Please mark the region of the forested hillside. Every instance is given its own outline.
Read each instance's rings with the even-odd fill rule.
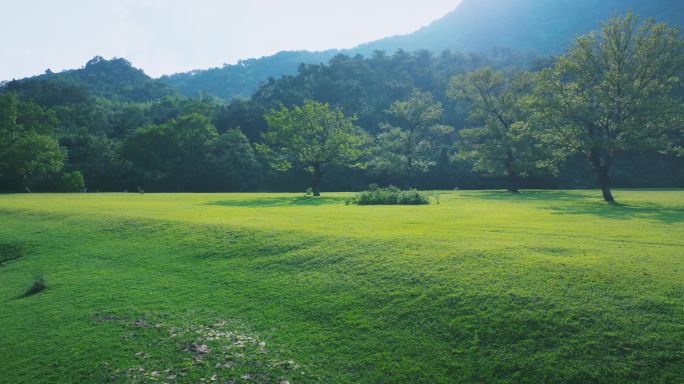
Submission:
[[[296,74],[300,64],[317,64],[324,63],[337,54],[336,49],[322,52],[310,52],[306,51],[290,52],[281,52],[274,55],[256,59],[242,60],[233,66],[227,64],[220,68],[202,69],[184,73],[179,73],[160,77],[161,82],[173,87],[184,95],[191,97],[204,93],[216,96],[227,100],[235,97],[248,98],[252,95],[260,83],[271,77],[277,77]]]
[[[205,70],[199,70],[162,77],[162,81],[173,86],[186,96],[195,96],[202,91],[225,99],[250,96],[260,83],[270,77],[295,74],[299,64],[319,64],[325,62],[337,53],[342,53],[352,56],[359,54],[369,57],[377,50],[391,54],[400,49],[408,52],[424,49],[437,53],[447,49],[457,52],[474,52],[499,55],[517,55],[521,57],[559,53],[566,49],[575,37],[595,29],[600,22],[631,10],[645,18],[651,17],[679,26],[684,25],[684,6],[677,0],[464,0],[452,12],[414,33],[386,38],[341,51],[309,52],[305,51],[283,52],[263,58],[246,60],[236,64]]]
[[[285,190],[302,192],[310,183],[311,173],[323,190],[359,190],[371,183],[433,189],[505,187],[513,191],[531,187],[588,187],[600,184],[624,187],[684,187],[684,162],[682,158],[682,85],[679,80],[684,69],[681,34],[664,24],[649,24],[632,15],[611,20],[600,36],[584,36],[559,58],[503,52],[498,54],[416,51],[376,52],[369,57],[338,54],[324,64],[300,65],[296,74],[266,80],[251,97],[226,101],[206,94],[188,98],[158,80],[151,79],[124,59],[95,58],[80,69],[9,82],[0,87],[0,186],[3,191],[96,190],[201,191]],[[344,149],[355,157],[341,163],[320,138],[353,136],[358,146]],[[324,129],[317,133],[292,131],[304,125]],[[325,129],[350,125],[357,128],[329,132]],[[310,145],[299,153],[292,152],[293,146]],[[285,134],[275,141],[279,128]]]
[[[631,10],[645,18],[653,18],[675,25],[684,25],[684,9],[680,1],[674,0],[513,0],[464,0],[461,4],[451,13],[414,33],[382,39],[354,48],[355,52],[368,53],[378,50],[393,51],[397,49],[411,50],[424,49],[438,51],[449,49],[460,51],[489,53],[495,48],[535,52],[539,54],[554,54],[564,51],[575,37],[595,29],[599,23],[609,18],[623,14]]]
[[[99,97],[118,101],[131,102],[145,102],[176,94],[173,88],[149,77],[140,69],[135,68],[126,59],[120,58],[109,60],[96,56],[79,69],[69,70],[58,73],[54,73],[48,69],[44,74],[24,79],[10,81],[3,85],[4,90],[14,92],[27,98],[33,99],[44,105],[50,106],[59,104],[84,102],[90,97]]]

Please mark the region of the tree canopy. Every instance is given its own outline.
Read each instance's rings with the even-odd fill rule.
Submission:
[[[684,70],[684,41],[677,30],[651,20],[641,23],[638,17],[630,13],[622,18],[614,18],[603,24],[600,33],[580,37],[566,54],[557,59],[554,66],[541,72],[537,100],[539,113],[549,127],[544,136],[548,144],[562,147],[571,153],[578,152],[586,156],[595,170],[606,201],[612,202],[610,171],[617,154],[624,151],[672,150],[675,144],[672,137],[682,130],[684,121],[684,105],[681,97],[674,93]]]
[[[483,68],[452,79],[449,95],[453,98],[467,103],[470,110],[470,120],[480,126],[472,128],[465,128],[460,131],[462,138],[460,155],[473,160],[475,169],[494,176],[505,176],[508,180],[508,191],[518,192],[520,178],[526,176],[541,164],[544,159],[534,134],[534,129],[530,125],[531,112],[525,101],[530,95],[535,85],[535,76],[528,72],[520,72],[506,73],[494,71],[489,68]]]
[[[447,51],[377,52],[364,56],[335,55],[325,64],[302,64],[297,71],[263,82],[250,97],[226,101],[203,93],[189,97],[132,67],[126,60],[95,58],[79,69],[42,75],[0,84],[2,142],[0,191],[41,191],[74,190],[80,172],[89,191],[120,191],[142,186],[149,191],[221,191],[266,190],[299,191],[323,182],[327,190],[360,190],[372,183],[429,189],[474,188],[588,188],[596,185],[597,174],[609,201],[611,187],[684,187],[684,159],[682,155],[682,40],[676,29],[630,15],[607,22],[600,33],[583,37],[565,54],[553,57],[501,50],[491,55]],[[315,134],[333,135],[324,140]]]
[[[265,116],[269,128],[263,135],[263,143],[256,147],[264,154],[275,169],[285,171],[296,165],[302,165],[312,176],[312,182],[311,186],[314,196],[320,196],[320,184],[325,165],[352,167],[361,165],[358,161],[364,152],[364,146],[367,142],[367,138],[363,131],[354,125],[354,118],[345,116],[340,109],[331,109],[330,105],[308,100],[302,106],[296,106],[291,109],[283,107],[269,112]]]
[[[413,187],[415,175],[421,172],[426,172],[437,163],[437,156],[453,131],[452,127],[440,123],[443,113],[442,105],[434,100],[430,93],[422,92],[416,90],[405,100],[399,100],[392,103],[387,112],[393,123],[388,122],[380,124],[380,133],[377,139],[379,146],[374,166],[379,169],[397,173],[405,178],[406,186]]]
[[[51,135],[54,128],[55,118],[53,114],[45,111],[39,106],[30,102],[22,102],[13,94],[0,95],[0,180],[7,189],[29,189],[29,182],[33,179],[40,178],[52,173],[56,173],[62,170],[65,158],[65,154],[63,150]]]

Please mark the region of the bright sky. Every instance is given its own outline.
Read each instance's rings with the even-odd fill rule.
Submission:
[[[412,32],[453,10],[461,0],[58,0],[0,0],[1,15],[0,34],[3,38],[0,48],[0,81],[39,74],[49,68],[54,71],[80,67],[95,55],[126,58],[152,76],[235,63],[239,59],[265,56],[284,50],[321,50],[333,48],[348,48],[383,37]]]

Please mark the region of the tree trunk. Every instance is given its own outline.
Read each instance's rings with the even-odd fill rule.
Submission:
[[[404,187],[405,189],[409,189],[413,187],[413,161],[412,157],[409,156],[407,159],[406,170],[406,179],[404,183]]]
[[[317,164],[313,166],[313,171],[312,186],[313,196],[320,196],[320,186],[322,174],[321,172],[321,168],[320,164]]]
[[[519,193],[518,184],[518,179],[513,166],[514,160],[514,156],[511,150],[509,148],[507,155],[506,162],[506,166],[508,181],[508,186],[507,190],[512,193]]]
[[[508,183],[509,185],[507,189],[510,193],[516,194],[519,193],[519,190],[517,186],[517,178],[513,175],[509,175],[508,180],[509,178]]]
[[[611,203],[615,201],[612,195],[610,187],[610,183],[609,168],[608,166],[599,166],[597,170],[599,178],[599,182],[604,200]]]
[[[597,173],[599,185],[602,191],[602,194],[605,201],[611,203],[615,201],[610,190],[610,176],[609,172],[613,157],[612,153],[601,155],[602,151],[595,147],[589,152],[589,157]]]

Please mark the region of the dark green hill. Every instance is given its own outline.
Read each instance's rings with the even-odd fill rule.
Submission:
[[[148,76],[140,69],[135,68],[126,59],[118,58],[107,60],[98,56],[87,62],[85,66],[81,68],[55,73],[48,70],[45,74],[24,79],[7,82],[4,86],[4,90],[15,92],[27,98],[35,100],[41,104],[48,106],[86,101],[90,96],[96,96],[114,100],[134,102],[144,102],[158,99],[177,93],[173,88]]]

